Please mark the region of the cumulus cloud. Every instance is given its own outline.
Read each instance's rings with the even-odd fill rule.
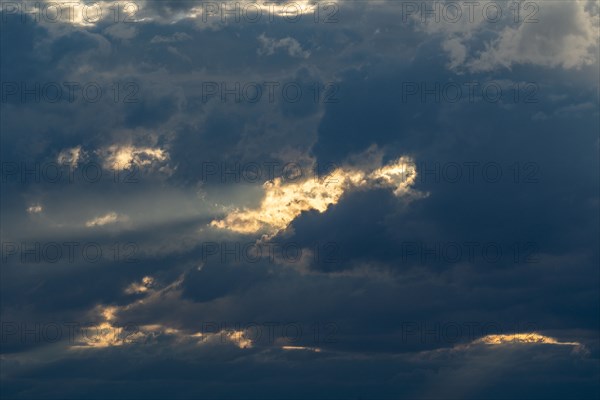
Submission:
[[[598,9],[590,6],[593,3],[586,0],[546,1],[534,3],[535,7],[520,2],[519,24],[508,24],[514,17],[514,10],[501,7],[502,17],[494,23],[484,18],[484,13],[478,11],[495,2],[483,1],[479,3],[472,19],[463,16],[455,22],[450,22],[443,19],[438,23],[429,22],[421,24],[419,12],[411,16],[417,30],[442,37],[441,46],[449,58],[448,68],[457,71],[465,68],[472,72],[483,72],[501,68],[511,68],[516,65],[531,65],[569,69],[577,69],[597,62],[595,51],[598,45]],[[488,37],[492,34],[492,39],[485,39],[484,35]],[[484,48],[479,50],[483,42]]]
[[[288,24],[294,10],[290,2],[264,5],[276,18],[249,25],[213,15],[204,23],[201,4],[175,1],[139,2],[134,24],[113,24],[110,11],[93,28],[41,22],[6,24],[9,34],[3,36],[3,73],[11,81],[97,81],[103,84],[104,100],[97,103],[32,103],[4,112],[2,157],[19,162],[49,160],[81,167],[91,157],[106,169],[177,170],[166,179],[145,179],[133,186],[112,171],[94,185],[81,179],[53,184],[2,185],[2,232],[17,243],[74,240],[140,244],[139,265],[129,269],[103,259],[94,269],[62,265],[39,272],[36,265],[13,267],[20,257],[12,256],[2,290],[3,320],[27,323],[41,321],[95,321],[87,339],[72,346],[71,352],[55,352],[60,343],[42,343],[12,334],[10,346],[2,346],[2,386],[8,397],[83,397],[101,387],[103,397],[241,397],[248,393],[277,398],[299,387],[343,397],[371,394],[378,397],[429,398],[427,388],[437,388],[439,398],[484,398],[490,396],[529,398],[569,397],[575,382],[582,394],[597,394],[597,325],[596,244],[598,201],[591,188],[597,180],[597,87],[573,71],[594,59],[586,56],[590,22],[575,17],[596,12],[577,3],[540,4],[539,23],[515,25],[509,12],[498,25],[482,21],[424,25],[399,23],[396,2],[343,2],[338,24],[315,24],[312,14]],[[540,81],[539,103],[505,108],[478,102],[400,104],[401,82],[453,81],[458,71],[471,81],[490,69],[500,83]],[[312,82],[339,82],[338,103],[289,103],[203,102],[200,88],[207,79],[223,82],[263,81],[269,76],[282,82],[293,79],[310,89]],[[203,161],[226,163],[273,160],[336,161],[340,167],[321,179],[274,179],[263,187],[204,181]],[[543,252],[538,264],[527,263],[525,253],[514,267],[512,249],[496,265],[465,255],[456,263],[445,262],[443,254],[403,260],[408,244],[425,242],[466,244],[475,241],[537,243]],[[533,322],[540,333],[459,335],[457,342],[429,337],[417,344],[402,339],[404,320],[450,321]],[[239,234],[259,232],[297,241],[302,257],[294,264],[265,239],[263,248],[276,256],[253,263],[217,256],[204,258],[202,243],[212,240],[231,250]],[[247,322],[294,321],[308,328],[298,342],[275,341],[267,346],[235,326]],[[444,182],[444,165],[474,162],[501,164],[504,174],[498,184],[483,184],[477,167],[474,185],[464,167],[461,182]],[[350,160],[349,155],[363,150],[374,142],[393,155],[410,154],[427,167],[415,172],[409,159]],[[139,81],[141,91],[137,105],[113,102],[110,83]],[[313,321],[336,323],[335,344],[314,340]],[[339,243],[341,261],[327,265],[321,244]],[[530,177],[527,160],[540,166],[535,185],[503,184]],[[225,322],[230,330],[200,331],[206,321]],[[400,207],[420,191],[432,193],[428,199]],[[580,342],[591,350],[589,360],[575,357]],[[548,25],[547,12],[562,8],[564,14]],[[275,376],[280,385],[263,385],[263,376]],[[464,394],[461,386],[478,385],[481,390]],[[122,331],[126,323],[135,324],[139,332]],[[319,2],[294,2],[309,10]],[[59,383],[77,374],[70,388]],[[568,170],[559,160],[572,155]],[[115,4],[98,2],[105,11]]]
[[[506,27],[499,33],[498,37],[487,44],[486,49],[475,58],[468,62],[468,67],[473,71],[487,71],[500,67],[510,68],[514,65],[521,64],[529,64],[550,67],[560,67],[566,69],[575,69],[597,62],[594,51],[598,44],[598,18],[586,9],[586,1],[547,1],[540,4],[540,14],[536,23],[522,23],[516,28]]]
[[[396,196],[402,196],[411,192],[411,186],[414,182],[417,174],[413,161],[407,157],[402,157],[387,165],[371,170],[365,170],[354,167],[338,167],[327,177],[320,179],[309,178],[298,182],[291,182],[287,183],[281,178],[277,178],[264,184],[265,194],[259,208],[236,210],[229,213],[224,219],[212,221],[210,225],[240,233],[253,233],[262,232],[274,234],[285,228],[298,216],[304,211],[315,210],[322,213],[331,205],[336,204],[344,193],[354,188],[370,189],[380,187],[391,188]]]
[[[138,147],[131,145],[112,145],[102,149],[98,152],[102,159],[104,168],[108,169],[117,170],[129,168],[133,166],[143,167],[147,167],[160,164],[166,162],[169,158],[169,153],[160,148],[144,147]]]
[[[257,37],[262,47],[256,51],[260,55],[273,55],[277,49],[287,50],[290,57],[307,58],[310,56],[310,52],[303,49],[299,42],[295,39],[290,37],[286,37],[278,40],[273,38],[269,38],[264,33]]]
[[[166,342],[172,345],[191,344],[195,346],[202,346],[233,345],[240,349],[253,348],[253,341],[246,330],[230,329],[224,326],[215,327],[216,329],[208,331],[190,331],[171,326],[167,323],[153,323],[136,325],[134,332],[128,332],[119,320],[119,313],[134,310],[138,307],[160,304],[166,298],[179,299],[181,294],[182,276],[166,286],[161,287],[153,277],[145,276],[141,282],[134,282],[125,289],[126,294],[145,295],[142,299],[137,300],[132,303],[118,306],[112,305],[97,305],[91,312],[90,316],[96,323],[86,328],[93,335],[85,334],[80,336],[80,340],[70,344],[69,348],[73,350],[88,349],[98,349],[116,346],[143,344],[151,346]]]
[[[64,149],[59,153],[57,159],[58,163],[71,165],[74,168],[76,168],[85,155],[85,151],[82,150],[82,146],[78,146],[70,148]]]
[[[442,44],[443,50],[447,52],[450,58],[450,61],[448,65],[449,69],[454,69],[463,64],[467,56],[467,50],[466,46],[462,43],[460,39],[456,38],[450,38],[452,39],[445,40]]]
[[[155,285],[155,279],[150,276],[146,276],[142,278],[141,282],[135,282],[128,286],[125,290],[125,294],[136,294],[145,293],[152,289]]]

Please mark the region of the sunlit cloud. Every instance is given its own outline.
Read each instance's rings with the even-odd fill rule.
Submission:
[[[304,211],[315,210],[322,213],[330,206],[338,203],[343,194],[353,189],[390,188],[399,197],[413,192],[410,187],[415,181],[417,174],[413,161],[407,157],[402,157],[389,164],[372,170],[349,167],[343,167],[337,168],[324,178],[313,179],[309,178],[298,182],[284,182],[281,178],[277,178],[264,184],[264,197],[259,207],[255,209],[238,209],[231,212],[223,219],[211,221],[211,226],[246,234],[261,232],[272,234],[284,229],[297,217]]]
[[[94,218],[89,220],[84,225],[89,228],[93,227],[97,227],[114,224],[121,222],[125,222],[129,221],[128,216],[124,215],[117,214],[116,212],[111,212]]]
[[[39,204],[35,204],[30,206],[25,210],[30,214],[37,214],[42,212],[43,211],[43,207]]]
[[[295,346],[282,346],[281,348],[284,350],[296,350],[307,351],[318,352],[316,353],[323,351],[319,348],[315,347]]]
[[[155,283],[154,278],[148,276],[144,276],[141,282],[135,282],[128,286],[125,290],[125,294],[138,294],[148,292],[152,288]]]
[[[38,18],[40,22],[45,22],[54,23],[58,22],[71,25],[82,28],[93,28],[100,22],[110,19],[115,20],[116,13],[115,2],[102,0],[91,3],[75,2],[57,2],[53,0],[40,0],[42,1],[28,3],[25,9],[33,16],[42,16],[42,18]],[[130,3],[126,10],[121,6],[123,12],[128,16],[133,16],[132,12],[141,9],[137,3]],[[130,18],[129,22],[136,22],[140,19]]]
[[[76,168],[81,160],[85,156],[85,152],[83,151],[81,146],[77,146],[72,148],[64,149],[60,152],[57,158],[57,162],[60,164],[65,164],[69,165],[74,168]]]
[[[231,332],[226,332],[226,337],[240,348],[243,349],[252,347],[252,341],[245,336],[245,332],[243,331],[229,331]]]
[[[312,14],[314,15],[317,11],[318,3],[312,0],[297,0],[293,2],[271,2],[251,1],[233,2],[230,4],[223,2],[204,3],[200,6],[190,8],[186,13],[181,13],[175,18],[180,19],[200,19],[203,21],[215,20],[221,22],[235,21],[236,14],[240,19],[242,15],[251,20],[259,17],[266,21],[274,16],[288,18],[291,22],[300,16]],[[333,0],[328,2],[330,6],[338,2]]]
[[[144,167],[149,167],[169,160],[169,154],[164,150],[159,148],[145,147],[138,147],[131,145],[112,145],[97,152],[102,157],[104,168],[114,170],[127,169],[133,166]]]
[[[252,348],[254,344],[244,331],[223,329],[213,332],[190,332],[160,324],[149,324],[137,326],[121,325],[117,322],[117,313],[121,310],[127,309],[129,306],[97,306],[93,312],[103,321],[87,325],[81,329],[80,336],[70,346],[70,350],[87,350],[141,344],[152,346],[159,343],[157,338],[166,338],[175,343],[182,344],[186,343],[196,346],[208,346],[233,345],[240,349],[247,349]]]
[[[561,342],[554,338],[546,336],[533,332],[529,333],[505,334],[499,334],[487,335],[482,338],[476,340],[474,343],[479,344],[495,345],[518,344],[545,344],[558,345],[581,346],[581,343],[575,342]]]

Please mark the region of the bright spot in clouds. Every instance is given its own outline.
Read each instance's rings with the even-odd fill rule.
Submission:
[[[43,207],[41,205],[37,204],[33,205],[32,205],[26,209],[29,214],[35,214],[40,213],[43,211]]]
[[[125,289],[125,293],[130,294],[137,294],[144,293],[151,289],[151,288],[154,284],[155,283],[153,278],[149,276],[145,276],[140,283],[136,282],[135,282],[130,285]]]
[[[285,350],[301,350],[317,352],[317,353],[322,351],[320,350],[322,349],[314,347],[296,346],[282,346],[282,349]]]
[[[284,229],[297,217],[304,211],[315,210],[322,213],[331,205],[336,204],[344,193],[354,188],[368,189],[373,188],[391,188],[397,197],[412,193],[411,188],[417,174],[415,166],[412,160],[406,157],[402,157],[392,163],[370,171],[364,169],[348,167],[341,167],[336,169],[327,177],[318,179],[314,178],[309,178],[299,182],[284,182],[281,178],[277,178],[264,184],[265,195],[258,209],[237,209],[228,214],[224,219],[211,221],[211,226],[245,234],[261,232],[272,234]]]
[[[58,163],[62,164],[66,164],[71,166],[75,169],[77,167],[79,162],[85,154],[81,146],[76,146],[76,147],[65,149],[60,152],[57,158]]]
[[[125,222],[129,220],[128,216],[118,214],[115,212],[110,212],[106,214],[89,220],[85,224],[86,227],[93,227],[102,226],[110,224],[114,224],[120,222]]]
[[[525,344],[542,344],[563,345],[580,346],[581,344],[577,342],[560,342],[556,339],[536,333],[520,333],[516,334],[498,334],[488,335],[475,341],[474,343],[479,343],[491,345],[499,345],[516,343]]]
[[[104,160],[104,168],[107,169],[117,170],[124,169],[134,166],[148,166],[168,160],[169,156],[167,152],[160,148],[144,147],[138,147],[131,145],[113,145],[99,151],[99,153]]]

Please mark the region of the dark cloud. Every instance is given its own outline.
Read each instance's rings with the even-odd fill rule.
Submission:
[[[598,62],[585,13],[598,13],[593,7],[557,6],[544,15],[561,29],[547,31],[548,25],[515,25],[510,18],[497,24],[426,24],[402,17],[401,3],[340,2],[336,23],[315,22],[313,12],[292,23],[281,15],[258,23],[203,21],[194,2],[169,1],[140,4],[134,24],[111,20],[111,14],[89,26],[1,14],[2,136],[1,392],[7,398],[591,398],[599,397],[598,212]],[[249,210],[278,214],[278,204],[260,203],[274,190],[268,181],[284,174],[278,166],[270,177],[265,165],[299,164],[315,187],[285,199],[287,208],[303,207],[286,229],[238,233],[210,223]],[[322,190],[331,195],[339,186],[320,184],[313,170],[371,171],[403,157],[410,157],[418,172],[410,192],[397,195],[383,179],[349,185],[321,211],[312,203]],[[72,341],[66,334],[50,341],[48,328],[72,323],[99,326],[122,337]],[[538,332],[547,343],[482,344],[481,338]],[[562,40],[554,40],[544,56],[528,48],[543,37],[569,34],[576,43],[569,49]],[[64,82],[101,86],[102,96],[92,101],[81,91],[71,100]],[[72,261],[64,248],[66,242],[102,248],[103,256],[96,262],[77,249]],[[78,165],[55,182],[48,167],[67,160]],[[237,170],[253,162],[263,175],[251,181]],[[43,89],[51,82],[64,90],[59,101],[50,101]],[[47,245],[58,245],[64,253],[54,262]],[[503,46],[509,32],[521,46]],[[457,86],[462,90],[457,101],[448,98]],[[488,100],[499,87],[502,100]],[[248,88],[263,94],[253,102]],[[320,9],[323,19],[332,9]]]

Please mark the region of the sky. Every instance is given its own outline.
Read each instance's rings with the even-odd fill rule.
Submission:
[[[439,1],[298,0],[294,2],[139,0],[126,2],[0,1],[0,397],[8,399],[595,399],[600,396],[600,182],[599,3],[593,0]]]

